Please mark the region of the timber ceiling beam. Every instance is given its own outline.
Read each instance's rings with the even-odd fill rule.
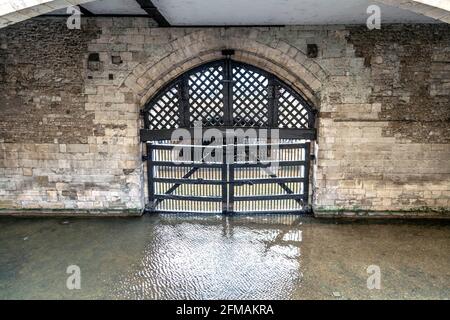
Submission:
[[[160,12],[156,6],[149,0],[136,0],[141,7],[148,15],[150,17],[156,21],[160,27],[170,27],[170,24],[166,19]]]

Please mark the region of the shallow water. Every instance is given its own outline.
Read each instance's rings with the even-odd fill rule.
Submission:
[[[138,218],[0,218],[0,299],[230,299],[354,299],[363,298],[450,299],[450,222],[408,221],[336,222],[289,215],[245,216],[148,215]],[[66,270],[69,265],[78,265],[81,271],[81,290],[69,290],[66,286],[67,275]],[[378,265],[381,271],[381,289],[368,290],[367,285],[368,265]]]

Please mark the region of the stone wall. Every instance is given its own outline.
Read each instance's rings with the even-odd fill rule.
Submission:
[[[316,211],[338,210],[345,211],[350,215],[359,214],[372,210],[382,211],[386,214],[396,214],[391,211],[409,211],[408,215],[431,211],[448,211],[450,204],[450,125],[450,36],[447,26],[432,27],[414,26],[392,26],[378,31],[369,32],[364,28],[349,28],[348,41],[354,46],[355,56],[364,58],[364,65],[369,75],[361,79],[364,83],[355,96],[348,96],[341,82],[335,82],[338,89],[326,94],[333,99],[322,107],[321,133],[319,139],[319,163],[317,191],[315,195]]]
[[[155,28],[152,20],[144,18],[83,18],[81,30],[67,30],[64,18],[36,18],[0,30],[0,207],[6,209],[85,209],[106,212],[129,210],[137,213],[143,208],[145,195],[143,168],[138,133],[141,126],[139,110],[151,96],[167,82],[195,66],[221,57],[221,50],[227,48],[236,49],[234,59],[253,64],[277,75],[311,100],[320,111],[318,118],[318,138],[315,150],[317,156],[312,175],[312,201],[316,215],[343,214],[349,215],[374,214],[431,215],[448,212],[450,205],[450,27],[446,25],[383,26],[378,32],[359,27],[331,26],[309,26],[241,28]],[[319,56],[311,59],[306,56],[306,46],[311,43],[318,44]],[[99,62],[88,63],[90,54],[98,54]]]

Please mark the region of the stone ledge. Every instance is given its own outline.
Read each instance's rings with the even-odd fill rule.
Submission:
[[[332,218],[355,219],[425,219],[450,219],[450,208],[444,208],[441,210],[431,210],[427,211],[419,210],[409,210],[387,211],[354,210],[313,210],[315,218]]]
[[[59,210],[57,209],[0,209],[0,217],[137,217],[142,216],[144,210],[136,209],[112,210],[100,210],[64,209]]]

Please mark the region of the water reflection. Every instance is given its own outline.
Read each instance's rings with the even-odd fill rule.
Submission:
[[[0,299],[178,299],[312,299],[336,299],[335,292],[339,292],[339,299],[375,298],[382,299],[416,298],[421,299],[450,299],[450,222],[397,221],[347,222],[326,221],[295,215],[224,216],[218,215],[147,215],[139,218],[58,219],[54,218],[28,219],[0,218]],[[378,265],[382,273],[382,290],[368,290],[366,285],[368,265]],[[81,272],[81,290],[68,290],[66,286],[67,275],[66,270],[69,265],[79,265]]]
[[[132,271],[130,275],[121,280],[117,291],[118,295],[125,298],[138,299],[282,299],[288,298],[298,285],[301,278],[301,241],[290,238],[285,242],[285,235],[293,232],[298,234],[301,224],[295,216],[277,216],[273,219],[267,216],[242,217],[210,216],[185,216],[181,219],[174,215],[165,215],[160,217],[160,222],[155,228],[152,238],[145,250],[143,260],[137,269]]]

